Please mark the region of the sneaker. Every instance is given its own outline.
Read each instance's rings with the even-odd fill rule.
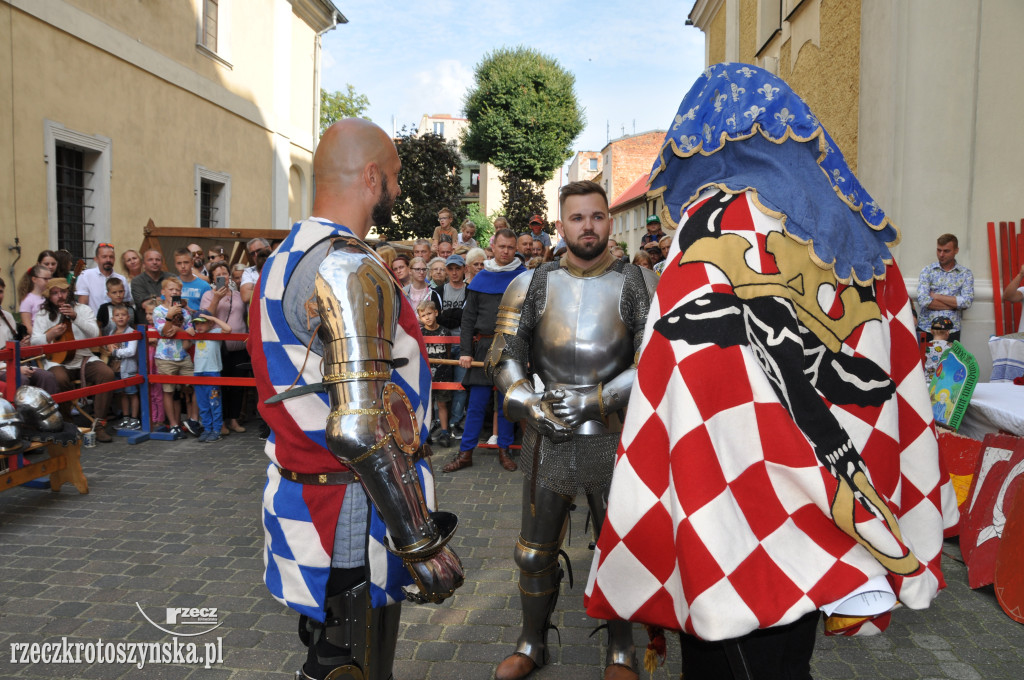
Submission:
[[[128,426],[127,425],[127,429],[138,431],[142,430],[141,424],[141,420],[132,418]]]
[[[187,438],[181,427],[176,426],[170,428],[169,432],[173,437],[173,439],[177,440]]]
[[[123,417],[111,426],[117,430],[123,429],[127,429],[130,427],[131,419],[127,417]]]
[[[452,438],[457,440],[461,440],[464,431],[462,427],[456,425],[451,427],[450,431]]]
[[[161,422],[155,422],[152,424],[151,431],[154,432],[165,433],[169,432],[169,428],[165,423]]]
[[[498,436],[496,435],[491,435],[488,439],[486,443],[487,445],[492,446],[497,446],[498,442]]]
[[[208,439],[209,433],[204,431],[204,432],[199,435],[197,439],[199,442],[203,442],[205,443]]]
[[[187,419],[182,422],[182,427],[190,434],[197,437],[204,431],[203,426],[198,421],[191,419]]]
[[[442,447],[447,448],[452,446],[452,438],[449,432],[445,430],[441,430],[438,439],[439,445]]]
[[[221,435],[215,432],[210,432],[206,434],[205,441],[209,443],[220,441],[222,439]]]

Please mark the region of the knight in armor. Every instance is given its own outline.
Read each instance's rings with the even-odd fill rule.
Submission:
[[[585,180],[564,185],[560,193],[562,231],[569,250],[560,262],[547,263],[518,276],[507,289],[500,303],[494,341],[484,364],[503,400],[507,419],[526,423],[520,459],[524,476],[521,529],[513,555],[520,572],[519,585],[524,624],[514,653],[498,664],[497,680],[521,679],[548,661],[547,636],[563,573],[558,560],[572,502],[579,492],[585,493],[596,531],[602,526],[624,412],[635,375],[634,359],[641,342],[656,278],[652,272],[614,258],[607,247],[611,225],[607,197],[600,185]],[[630,622],[614,620],[609,621],[605,680],[637,679],[638,675]]]
[[[252,331],[249,342],[263,417],[272,430],[265,449],[271,461],[263,497],[266,583],[274,597],[299,612],[299,637],[308,650],[298,680],[389,680],[392,676],[401,600],[440,603],[464,582],[461,561],[447,545],[458,523],[452,514],[433,511],[433,475],[424,445],[430,415],[430,373],[416,315],[386,266],[362,240],[372,225],[387,224],[399,188],[400,159],[387,133],[366,120],[346,118],[326,130],[314,155],[315,197],[312,217],[296,224],[262,268],[250,317]]]

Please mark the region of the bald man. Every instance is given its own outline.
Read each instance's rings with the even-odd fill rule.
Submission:
[[[429,432],[430,373],[416,314],[385,265],[362,240],[372,226],[387,224],[400,189],[398,179],[401,163],[392,140],[379,127],[361,119],[345,119],[326,130],[314,155],[315,197],[312,217],[298,223],[265,263],[251,311],[249,345],[263,416],[272,430],[264,449],[271,460],[264,500],[266,582],[273,596],[300,613],[300,638],[309,651],[298,678],[317,680],[339,677],[390,678],[402,600],[440,603],[463,583],[462,563],[447,546],[457,522],[452,514],[427,510],[434,497],[427,451],[421,445]]]

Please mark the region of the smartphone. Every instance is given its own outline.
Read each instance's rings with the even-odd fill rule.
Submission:
[[[217,276],[215,280],[215,284],[218,289],[222,289],[226,287],[226,276]]]
[[[182,297],[179,295],[175,295],[171,297],[171,301],[172,305],[177,305],[182,306]]]

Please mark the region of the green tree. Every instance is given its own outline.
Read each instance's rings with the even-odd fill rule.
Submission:
[[[475,239],[482,247],[489,243],[494,230],[492,218],[488,217],[481,208],[479,203],[472,203],[468,205],[467,218],[476,226]]]
[[[443,206],[449,208],[455,215],[453,223],[457,228],[466,215],[466,207],[460,202],[464,192],[461,179],[462,162],[455,142],[446,142],[443,137],[429,132],[420,137],[404,128],[395,142],[402,165],[399,177],[402,192],[395,203],[392,223],[382,227],[378,225],[377,232],[387,240],[398,240],[406,238],[430,238],[438,225],[437,214]]]
[[[347,92],[335,91],[331,93],[321,88],[320,95],[320,134],[322,135],[328,127],[339,120],[351,117],[358,117],[369,118],[363,115],[371,103],[365,95],[356,93],[355,88],[350,84],[346,84]]]
[[[503,189],[502,193],[505,210],[504,214],[514,231],[519,234],[528,230],[529,219],[535,214],[544,215],[547,209],[547,205],[541,185],[529,179],[523,178],[512,172],[505,172],[503,179]],[[551,231],[545,223],[545,231]]]
[[[475,88],[468,93],[465,102],[465,113],[471,124],[463,134],[462,149],[466,156],[478,161],[491,163],[506,174],[513,173],[520,178],[542,183],[572,155],[571,144],[584,128],[585,119],[574,90],[575,77],[559,65],[557,61],[532,49],[520,46],[515,48],[501,48],[485,56],[475,69]]]

